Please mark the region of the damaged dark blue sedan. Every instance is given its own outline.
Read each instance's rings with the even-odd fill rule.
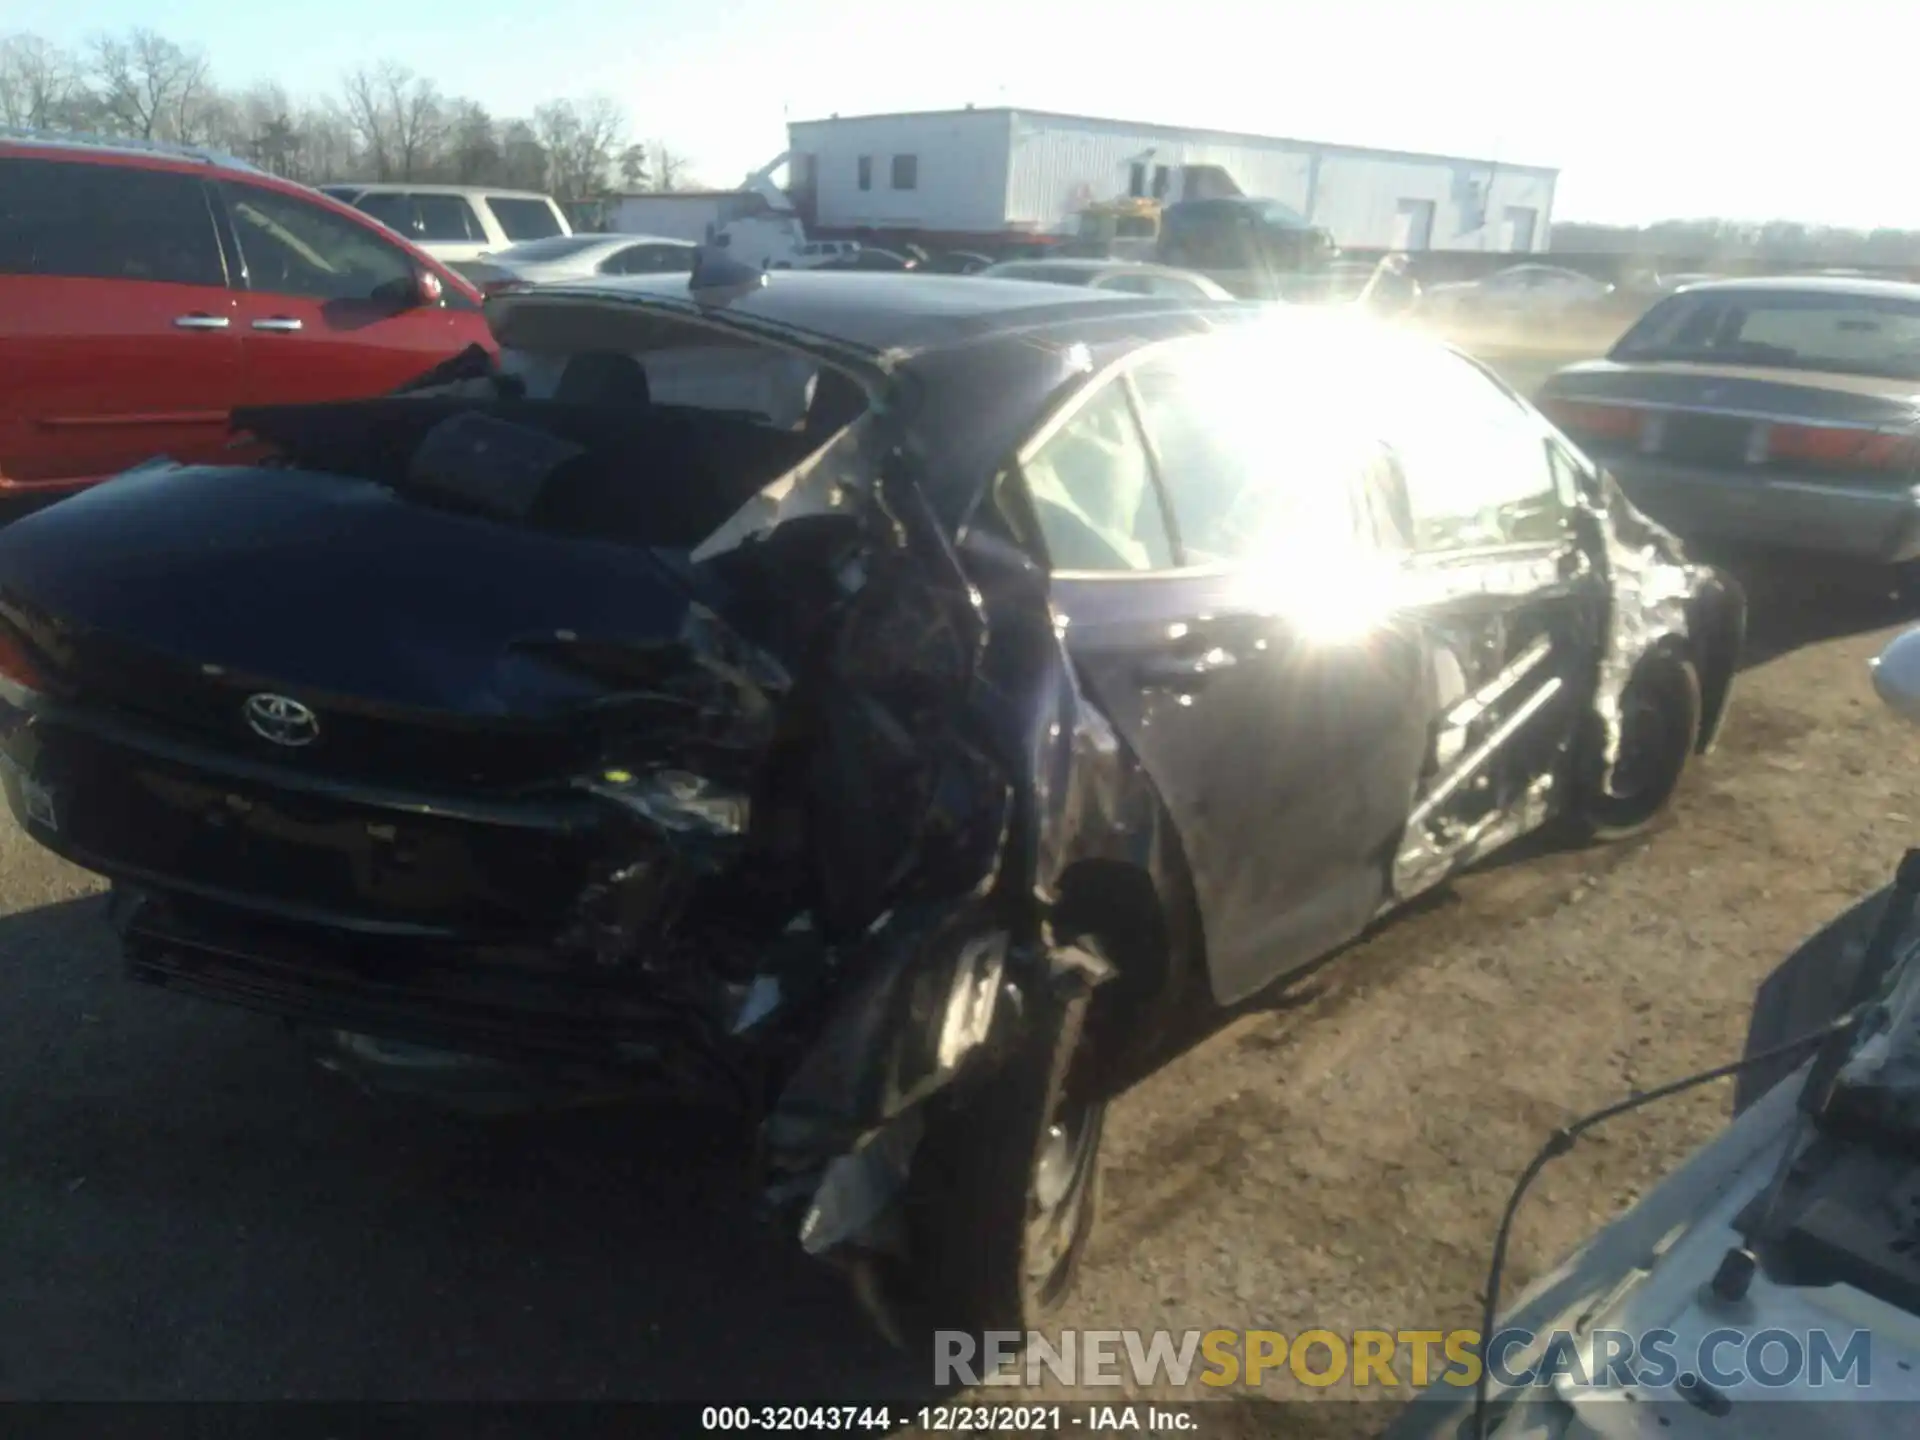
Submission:
[[[113,881],[111,915],[137,978],[283,1017],[363,1082],[482,1102],[667,1092],[733,1104],[760,1119],[767,1195],[813,1253],[845,1259],[881,1317],[1023,1331],[1065,1295],[1093,1223],[1105,1097],[1192,1002],[1233,1003],[1320,960],[1385,913],[1501,846],[1551,823],[1610,838],[1653,822],[1724,714],[1745,620],[1738,588],[1685,558],[1575,447],[1473,361],[1355,319],[975,278],[806,273],[613,281],[501,296],[489,308],[501,349],[372,401],[239,412],[235,425],[276,458],[236,467],[149,465],[0,532],[0,770],[14,814],[38,842]]]

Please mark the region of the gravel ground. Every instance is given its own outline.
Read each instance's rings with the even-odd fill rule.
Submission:
[[[530,1125],[458,1122],[368,1102],[306,1064],[270,1022],[122,983],[98,913],[97,886],[0,826],[0,1398],[896,1398],[927,1394],[928,1366],[871,1342],[834,1285],[749,1224],[732,1147],[699,1118],[590,1114]],[[1108,1131],[1105,1222],[1064,1325],[1083,1327],[1430,1329],[1473,1323],[1490,1239],[1511,1179],[1555,1124],[1614,1097],[1737,1054],[1754,985],[1801,937],[1888,875],[1920,816],[1910,780],[1920,743],[1872,700],[1864,666],[1901,616],[1886,602],[1776,583],[1758,594],[1755,647],[1718,752],[1697,766],[1668,824],[1622,846],[1519,857],[1462,879],[1293,990],[1244,1012],[1122,1097]],[[1633,1199],[1722,1122],[1728,1094],[1715,1086],[1616,1122],[1545,1173],[1518,1224],[1508,1292]],[[1355,1404],[1315,1410],[1315,1433],[1373,1433],[1390,1408]],[[1274,1433],[1271,1413],[1220,1404],[1205,1433]]]

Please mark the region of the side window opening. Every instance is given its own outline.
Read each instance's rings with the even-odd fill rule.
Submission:
[[[1405,469],[1417,548],[1424,552],[1448,552],[1503,545],[1553,542],[1565,535],[1569,508],[1549,461],[1545,426],[1471,363],[1449,353],[1422,348],[1384,357],[1383,394],[1387,396],[1389,441]]]
[[[1052,563],[1059,570],[1103,573],[1160,571],[1174,566],[1173,549],[1155,482],[1152,461],[1124,384],[1111,380],[1081,406],[1026,460],[1023,469],[1029,499]]]
[[[222,287],[227,279],[204,184],[198,176],[136,167],[18,158],[0,159],[0,274],[27,274]]]
[[[1372,553],[1383,530],[1392,535],[1398,482],[1367,418],[1341,394],[1340,382],[1314,373],[1316,362],[1246,336],[1230,335],[1177,345],[1137,366],[1132,373],[1187,563],[1306,571],[1326,569],[1362,552]]]
[[[355,222],[297,198],[258,186],[228,183],[224,188],[245,263],[250,290],[298,296],[329,302],[376,301],[388,287],[413,285],[413,263],[406,253]]]
[[[453,242],[484,241],[487,237],[471,205],[464,196],[451,194],[419,194],[412,198],[418,222],[414,238],[431,242]]]

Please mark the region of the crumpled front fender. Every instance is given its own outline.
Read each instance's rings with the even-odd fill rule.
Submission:
[[[1634,508],[1610,474],[1601,470],[1600,522],[1613,598],[1594,697],[1594,708],[1601,725],[1601,766],[1608,771],[1619,757],[1622,699],[1636,669],[1646,657],[1664,649],[1677,650],[1691,658],[1702,684],[1699,750],[1710,748],[1720,729],[1745,633],[1746,601],[1738,582],[1710,567],[1689,562],[1680,539]]]

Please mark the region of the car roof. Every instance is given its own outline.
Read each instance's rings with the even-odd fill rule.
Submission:
[[[183,168],[208,167],[270,178],[269,173],[238,157],[207,147],[186,145],[165,141],[40,130],[0,124],[0,145],[45,151],[52,154],[118,159],[158,168]]]
[[[1744,277],[1706,281],[1688,286],[1687,294],[1691,296],[1724,292],[1787,292],[1920,301],[1920,284],[1899,280],[1860,276],[1822,275],[1782,275],[1770,277]]]
[[[545,192],[507,187],[437,183],[390,181],[371,182],[349,181],[331,181],[326,183],[330,189],[352,189],[360,194],[379,193],[419,193],[543,200],[551,200],[551,196]]]
[[[1007,273],[1018,271],[1072,271],[1172,276],[1186,279],[1206,277],[1182,268],[1121,257],[1047,257],[1028,260],[1004,261],[989,268],[993,271]],[[996,274],[985,278],[999,278]]]
[[[844,270],[794,270],[766,272],[767,283],[723,302],[704,306],[695,301],[685,275],[611,277],[542,287],[542,293],[594,296],[666,305],[683,312],[701,309],[739,316],[743,321],[799,332],[880,355],[923,350],[1072,320],[1192,312],[1191,301],[1061,286],[1044,282],[981,276]]]

